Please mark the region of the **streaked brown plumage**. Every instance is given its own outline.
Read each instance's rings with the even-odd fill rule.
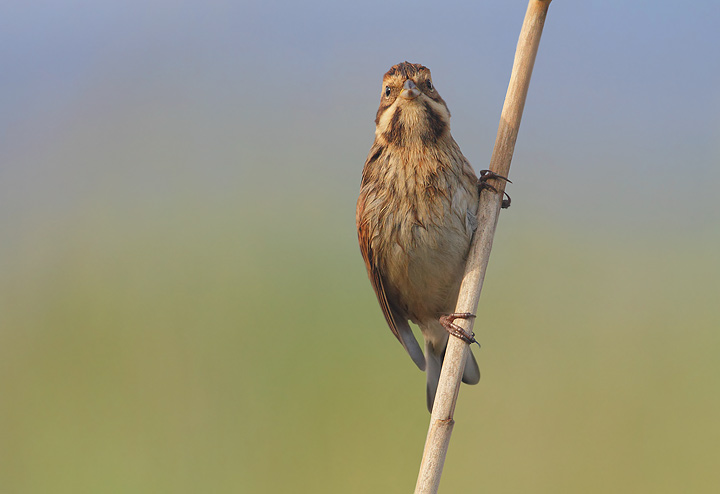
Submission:
[[[477,222],[478,192],[476,175],[450,134],[450,111],[432,84],[430,71],[422,65],[405,62],[392,67],[383,78],[381,102],[377,113],[375,139],[364,166],[356,216],[360,247],[372,285],[389,326],[419,368],[427,371],[427,406],[432,409],[448,335],[439,318],[454,311],[468,251]],[[464,371],[463,381],[472,384],[479,382],[480,374],[476,361],[470,352]],[[425,342],[424,356],[410,328],[408,320],[420,326]]]

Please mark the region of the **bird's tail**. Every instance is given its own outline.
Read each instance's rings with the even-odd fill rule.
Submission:
[[[426,340],[425,348],[427,383],[427,407],[430,412],[432,411],[447,343],[447,338],[442,344],[434,344],[430,341]],[[463,374],[462,381],[468,384],[478,384],[480,377],[479,367],[472,352],[468,347],[468,353]]]

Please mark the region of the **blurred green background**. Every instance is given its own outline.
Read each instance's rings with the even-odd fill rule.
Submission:
[[[412,492],[428,424],[423,378],[386,327],[356,246],[354,207],[362,165],[370,145],[382,73],[403,59],[428,65],[453,114],[453,134],[478,171],[488,163],[526,2],[438,3],[142,2],[5,2],[0,8],[0,229],[0,491],[4,493]],[[552,2],[511,172],[513,207],[502,214],[475,328],[483,349],[474,348],[484,377],[478,386],[462,388],[441,491],[511,493],[718,492],[720,456],[720,118],[719,7],[716,2]]]

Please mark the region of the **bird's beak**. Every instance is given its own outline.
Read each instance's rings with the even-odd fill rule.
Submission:
[[[420,91],[417,87],[415,83],[410,78],[404,82],[403,88],[399,96],[405,99],[410,100],[414,99],[420,95]]]

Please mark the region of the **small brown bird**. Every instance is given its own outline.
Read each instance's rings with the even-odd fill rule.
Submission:
[[[493,188],[484,182],[485,177],[504,178],[485,172],[480,182],[450,133],[450,113],[446,104],[433,85],[430,70],[421,65],[404,62],[394,66],[384,75],[380,105],[376,117],[375,139],[364,166],[356,214],[359,243],[372,285],[390,328],[418,367],[427,371],[427,408],[432,410],[449,332],[457,334],[459,328],[451,323],[472,237],[477,225],[478,185]],[[466,383],[477,384],[480,374],[475,357],[469,353],[462,380]],[[425,356],[414,336],[408,321],[419,325],[425,341]]]

